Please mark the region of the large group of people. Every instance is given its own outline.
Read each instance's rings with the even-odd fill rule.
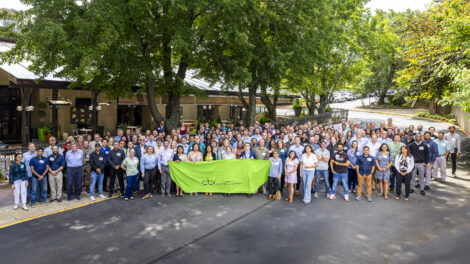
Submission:
[[[221,124],[211,128],[209,123],[202,124],[191,133],[184,125],[177,129],[169,130],[163,121],[153,130],[117,130],[117,135],[113,137],[109,131],[102,135],[69,137],[63,147],[57,145],[57,140],[51,136],[48,148],[36,147],[35,143],[30,143],[27,152],[17,154],[10,168],[10,181],[14,190],[14,209],[22,208],[28,210],[27,204],[34,208],[38,202],[45,205],[52,202],[62,202],[64,188],[67,201],[80,200],[84,189],[89,194],[90,200],[95,201],[95,193],[103,200],[107,191],[109,198],[118,191],[123,200],[148,199],[158,194],[162,197],[182,197],[187,193],[173,182],[168,162],[206,162],[229,159],[254,159],[270,161],[269,181],[258,190],[271,199],[285,195],[285,200],[292,204],[295,196],[303,195],[303,203],[308,204],[320,195],[320,184],[323,179],[325,187],[325,197],[331,200],[336,199],[339,182],[343,187],[344,201],[350,201],[349,194],[355,194],[355,200],[361,200],[363,196],[371,203],[373,192],[387,200],[394,194],[396,201],[403,198],[406,202],[417,187],[422,195],[430,188],[432,180],[437,179],[440,172],[440,180],[445,181],[448,156],[452,165],[452,173],[455,174],[457,158],[460,154],[460,138],[451,125],[447,133],[441,132],[437,133],[432,126],[426,132],[421,125],[399,129],[390,117],[387,122],[375,123],[365,123],[342,120],[340,124],[334,125],[331,119],[324,125],[313,122],[291,126],[276,127],[268,122],[260,126],[257,121],[253,126]],[[209,197],[213,193],[204,193]],[[198,193],[188,193],[192,196]]]

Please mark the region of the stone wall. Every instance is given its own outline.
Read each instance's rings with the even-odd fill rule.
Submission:
[[[460,107],[452,106],[452,112],[455,116],[455,118],[460,127],[462,127],[465,131],[469,132],[470,130],[470,113],[468,112],[463,111]]]

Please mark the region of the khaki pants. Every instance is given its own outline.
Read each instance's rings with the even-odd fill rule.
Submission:
[[[50,198],[53,200],[56,199],[60,199],[62,198],[63,178],[63,174],[61,170],[60,172],[56,173],[55,177],[52,173],[49,172],[48,175],[48,179],[50,187],[51,194]]]
[[[360,175],[358,172],[358,182],[357,191],[357,195],[360,196],[362,195],[362,187],[365,179],[366,183],[366,194],[370,199],[372,193],[371,186],[372,175],[371,174],[367,176],[363,175]]]

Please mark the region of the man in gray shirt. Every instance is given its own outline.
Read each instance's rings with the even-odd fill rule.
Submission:
[[[321,140],[321,148],[318,149],[314,151],[315,154],[318,160],[318,165],[315,172],[316,173],[316,177],[314,191],[314,197],[318,199],[319,185],[320,181],[322,177],[324,178],[326,191],[326,198],[329,198],[330,192],[330,186],[328,177],[329,177],[328,169],[330,156],[330,152],[325,148],[327,144],[325,140]]]
[[[452,174],[455,178],[456,168],[456,161],[458,156],[459,158],[461,151],[461,141],[460,136],[456,133],[455,132],[455,126],[451,125],[450,127],[449,125],[449,133],[446,134],[444,138],[446,140],[449,142],[451,149],[450,148],[450,153],[452,165]]]

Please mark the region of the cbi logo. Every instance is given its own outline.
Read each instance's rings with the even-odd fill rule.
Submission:
[[[202,185],[215,185],[216,181],[215,182],[216,178],[214,177],[211,179],[207,178],[207,179],[202,181],[202,183],[201,181]]]

